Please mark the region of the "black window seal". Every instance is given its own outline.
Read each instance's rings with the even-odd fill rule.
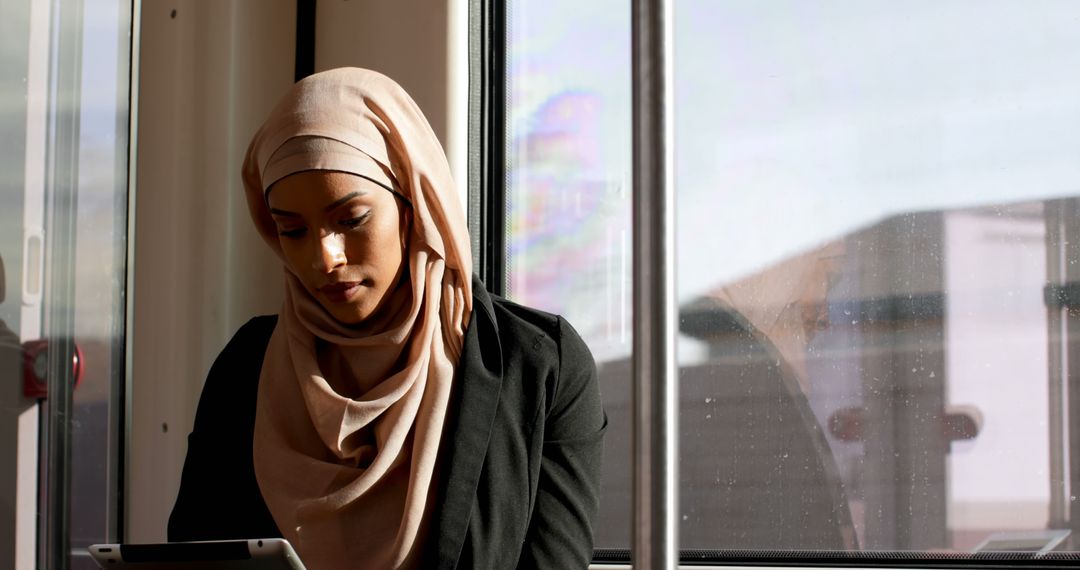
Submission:
[[[916,568],[939,569],[982,568],[1023,570],[1061,568],[1076,568],[1080,562],[1080,552],[1054,552],[1042,553],[1018,551],[949,552],[884,550],[876,551],[789,550],[680,549],[680,566],[708,566],[830,568]],[[596,549],[592,563],[609,564],[631,564],[631,553],[629,549]]]
[[[468,219],[475,270],[491,293],[502,296],[506,294],[506,120],[506,10],[504,2],[496,0],[470,0],[468,7],[468,81],[469,85],[468,108],[468,152],[467,163]]]
[[[294,80],[297,82],[315,72],[315,44],[316,22],[316,0],[296,0],[296,18]]]

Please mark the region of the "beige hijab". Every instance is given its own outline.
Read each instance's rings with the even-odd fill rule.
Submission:
[[[284,304],[261,366],[254,437],[254,466],[259,487],[276,524],[311,570],[417,567],[430,547],[429,527],[435,505],[436,464],[454,375],[472,306],[470,249],[466,223],[443,150],[419,108],[397,83],[373,71],[347,67],[316,74],[296,84],[272,112],[249,146],[242,174],[251,215],[267,244],[281,257],[278,235],[266,203],[266,192],[273,183],[291,174],[309,170],[335,170],[363,176],[398,192],[411,203],[412,221],[405,259],[409,269],[382,321],[351,328],[336,321],[286,268]]]

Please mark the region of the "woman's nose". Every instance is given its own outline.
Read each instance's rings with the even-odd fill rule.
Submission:
[[[317,255],[313,259],[313,269],[327,273],[338,267],[346,264],[346,260],[343,235],[335,233],[330,233],[319,238]]]

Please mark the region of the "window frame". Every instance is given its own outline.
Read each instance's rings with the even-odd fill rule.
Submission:
[[[475,270],[491,293],[501,296],[506,294],[505,236],[506,226],[506,60],[506,4],[495,0],[468,0],[468,92],[467,163],[467,214]]]
[[[508,277],[506,260],[507,124],[507,15],[512,8],[497,0],[468,0],[469,58],[468,143],[468,217],[475,269],[493,293],[504,296]],[[724,566],[872,568],[1073,568],[1080,564],[1080,552],[1052,552],[1043,554],[1019,552],[986,552],[974,553],[897,550],[821,551],[678,549],[680,566]],[[1057,348],[1069,356],[1080,355],[1080,303],[1072,292],[1080,281],[1080,267],[1063,276],[1063,284],[1046,287],[1046,304],[1048,311],[1061,311],[1063,322]],[[1080,415],[1071,414],[1071,410],[1080,410],[1080,366],[1065,366],[1064,374],[1069,390],[1068,400],[1063,403],[1070,440],[1080,434]],[[595,549],[593,564],[629,565],[632,557],[630,549]],[[1080,488],[1080,453],[1071,453],[1067,470],[1072,488]],[[1080,503],[1073,502],[1070,509],[1072,530],[1080,533]],[[1066,241],[1064,254],[1080,254],[1080,239]],[[1080,222],[1073,221],[1062,228],[1069,236],[1080,236]]]

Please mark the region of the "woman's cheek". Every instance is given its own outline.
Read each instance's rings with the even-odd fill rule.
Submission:
[[[289,271],[293,273],[308,290],[313,294],[315,293],[314,285],[311,281],[312,275],[312,264],[310,259],[304,248],[294,240],[282,238],[279,242],[282,248],[282,253]]]
[[[382,239],[372,239],[372,235],[358,232],[358,234],[350,237],[347,251],[348,263],[355,266],[374,267],[379,267],[383,251],[384,246]]]

